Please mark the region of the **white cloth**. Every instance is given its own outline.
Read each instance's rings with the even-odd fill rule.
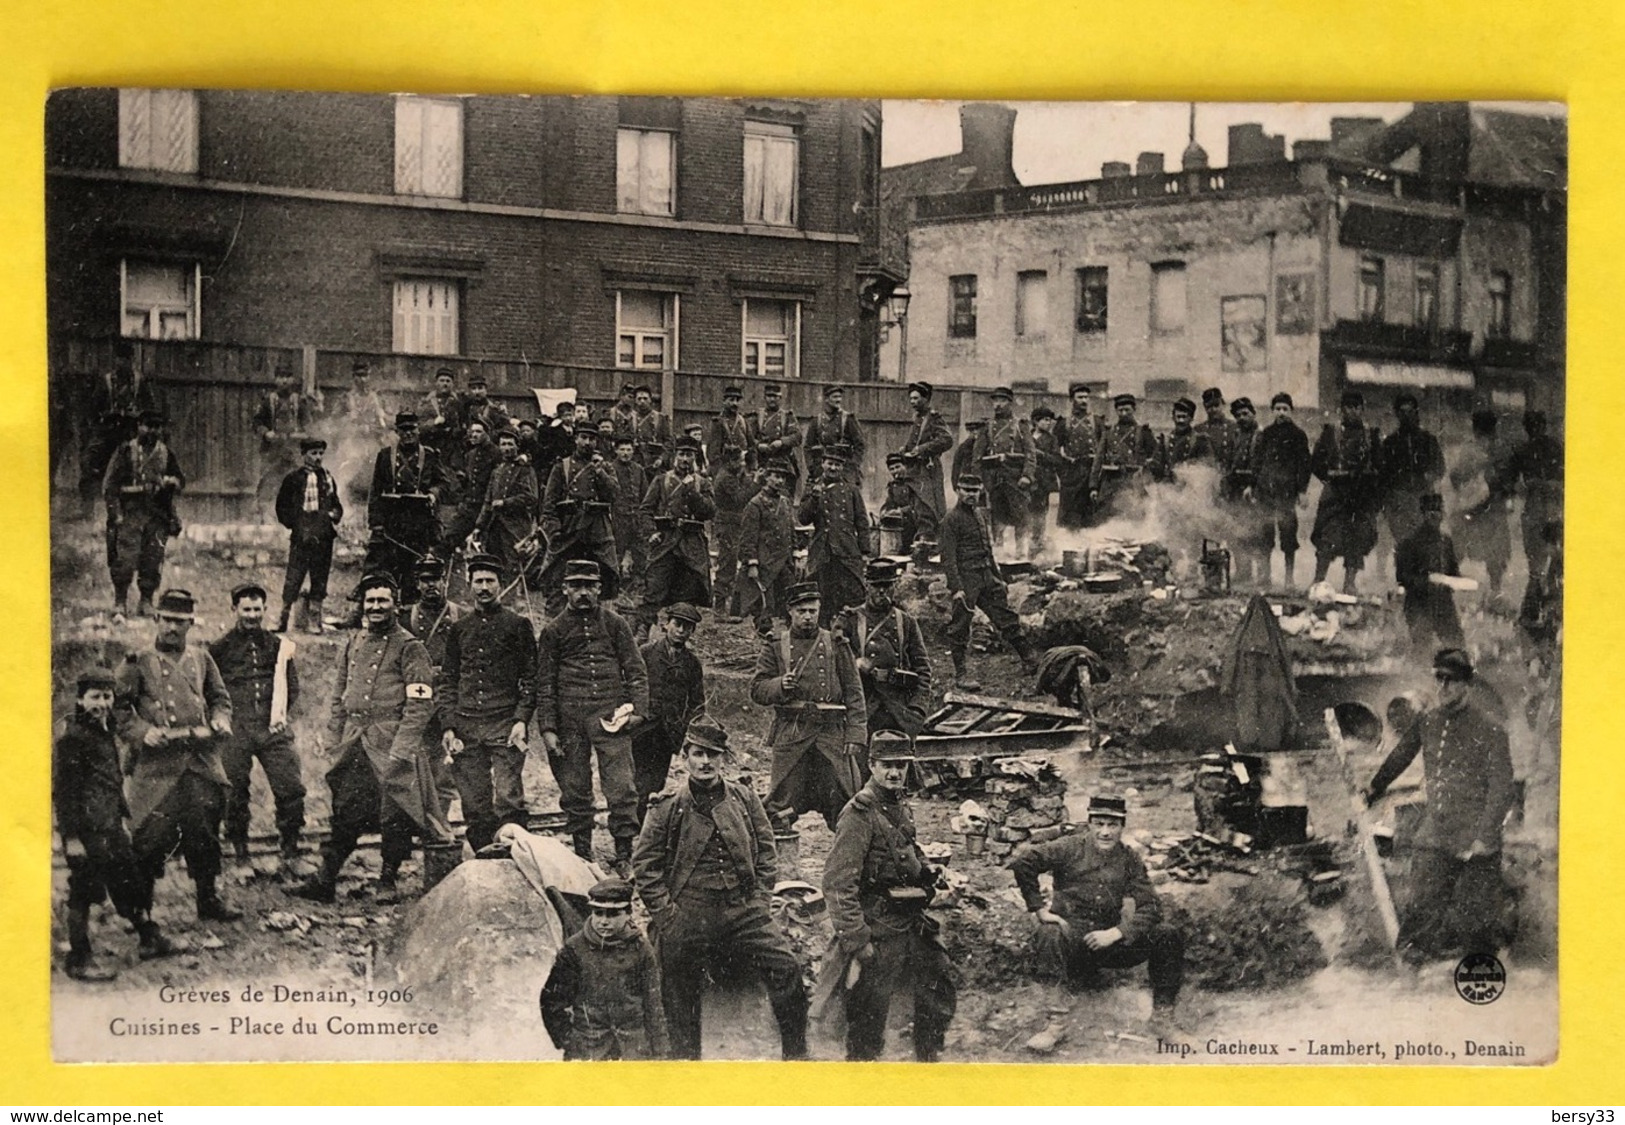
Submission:
[[[495,836],[496,842],[508,845],[512,859],[539,895],[550,886],[566,894],[587,897],[592,887],[606,877],[600,868],[576,855],[570,846],[553,837],[535,835],[517,825],[509,823],[501,826]]]
[[[320,507],[320,473],[315,470],[307,469],[305,489],[303,503],[303,512],[317,512]]]

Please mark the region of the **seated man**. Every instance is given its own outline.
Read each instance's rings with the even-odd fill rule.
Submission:
[[[1124,798],[1098,795],[1090,798],[1086,831],[1019,849],[1010,864],[1026,906],[1040,924],[1034,938],[1041,972],[1059,974],[1071,990],[1089,987],[1099,968],[1127,968],[1148,961],[1154,1025],[1170,1025],[1183,976],[1183,937],[1176,928],[1163,923],[1160,903],[1139,856],[1120,842],[1127,816]],[[1046,871],[1052,874],[1053,891],[1047,904],[1039,887],[1038,876]]]

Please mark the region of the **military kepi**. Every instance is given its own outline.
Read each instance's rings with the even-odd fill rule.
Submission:
[[[884,557],[878,557],[870,560],[866,563],[864,577],[867,582],[873,584],[897,582],[902,567],[895,561]]]
[[[1127,817],[1127,809],[1126,800],[1121,796],[1095,795],[1090,798],[1087,813],[1088,817],[1093,818],[1098,817],[1126,821]]]
[[[1433,659],[1433,666],[1436,678],[1447,678],[1460,681],[1472,680],[1474,673],[1473,664],[1467,651],[1457,648],[1440,649]]]
[[[790,587],[786,600],[788,605],[792,606],[810,603],[820,600],[820,591],[817,583],[808,582],[796,584]]]
[[[594,560],[574,560],[567,562],[563,581],[565,585],[599,583],[602,578],[600,564]]]
[[[897,761],[912,761],[915,757],[913,740],[905,733],[893,730],[876,731],[871,737],[868,751],[870,762]]]
[[[158,601],[156,611],[158,615],[163,616],[193,618],[195,611],[195,599],[190,591],[172,588],[163,592]]]
[[[466,565],[466,570],[471,579],[477,572],[488,572],[494,574],[500,579],[503,575],[503,564],[496,556],[489,554],[475,554],[468,558]]]

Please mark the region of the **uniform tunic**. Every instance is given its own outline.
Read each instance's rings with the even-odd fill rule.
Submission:
[[[629,555],[627,576],[642,576],[646,570],[649,530],[645,527],[640,508],[647,489],[647,477],[642,466],[635,461],[623,463],[616,459],[612,466],[616,481],[616,494],[611,510],[618,571],[622,559]]]
[[[1177,427],[1168,434],[1159,437],[1157,455],[1153,468],[1155,478],[1165,483],[1172,482],[1178,478],[1178,467],[1188,462],[1212,462],[1212,453],[1205,435],[1190,427],[1182,429]]]
[[[650,686],[650,710],[647,722],[635,732],[633,740],[634,780],[639,797],[639,815],[641,820],[650,796],[665,786],[671,762],[682,746],[689,722],[705,708],[704,671],[698,658],[688,646],[678,648],[664,635],[640,648]]]
[[[845,607],[858,604],[864,598],[863,566],[866,555],[869,526],[868,515],[858,487],[845,479],[821,482],[822,486],[809,489],[802,499],[798,511],[799,521],[814,527],[807,563],[809,573],[816,576],[821,595],[821,623],[826,624]]]
[[[296,845],[304,822],[305,787],[302,780],[302,768],[289,727],[272,734],[270,727],[278,657],[285,644],[291,652],[286,667],[286,704],[289,715],[299,699],[299,682],[290,642],[266,630],[233,628],[208,646],[232,700],[233,734],[222,740],[222,762],[229,784],[225,816],[225,837],[230,841],[246,844],[250,822],[249,790],[253,761],[258,758],[274,796],[277,830],[284,845]]]
[[[671,422],[665,415],[651,409],[648,413],[635,413],[633,435],[636,442],[636,457],[647,473],[652,475],[664,469],[670,462],[673,446]]]
[[[384,570],[399,583],[402,603],[415,602],[417,591],[415,569],[417,561],[441,539],[437,505],[449,482],[436,451],[421,443],[410,449],[399,447],[381,449],[376,456],[368,501],[368,527],[381,530],[388,538],[375,548],[370,547],[364,563],[365,570]]]
[[[710,549],[705,523],[717,513],[711,479],[697,472],[686,481],[673,469],[656,476],[643,498],[642,512],[645,524],[654,528],[658,541],[651,544],[643,613],[650,624],[657,609],[682,601],[706,607],[712,602]]]
[[[619,479],[609,463],[579,460],[573,453],[552,466],[542,501],[541,530],[547,541],[547,552],[542,568],[541,585],[550,592],[561,587],[566,562],[585,559],[599,563],[604,597],[611,600],[619,591],[619,567],[616,555],[616,529],[613,512],[620,497]]]
[[[1074,409],[1067,417],[1058,421],[1055,431],[1063,463],[1058,484],[1060,495],[1057,519],[1060,527],[1074,528],[1085,526],[1090,517],[1089,478],[1093,460],[1096,434],[1096,420],[1087,409],[1080,411]]]
[[[739,551],[742,567],[758,567],[759,590],[751,581],[746,581],[746,597],[741,608],[746,615],[755,610],[758,629],[774,618],[782,618],[791,575],[794,546],[794,516],[790,499],[783,495],[769,497],[765,491],[758,493],[748,501],[741,516]]]
[[[165,442],[157,441],[144,447],[138,438],[119,446],[109,461],[103,481],[103,492],[109,525],[107,542],[110,576],[116,595],[126,591],[133,577],[143,595],[153,597],[160,583],[168,539],[179,532],[179,521],[174,511],[175,496],[186,484],[176,458]],[[163,483],[165,476],[179,482],[172,485]]]
[[[867,732],[872,736],[877,730],[895,730],[914,735],[922,729],[931,697],[932,673],[921,629],[915,617],[895,605],[878,612],[866,602],[846,616],[845,634],[857,657],[868,661],[873,667],[860,673],[867,710]]]
[[[790,489],[793,494],[805,472],[801,462],[802,430],[794,412],[786,408],[754,412],[747,418],[748,436],[756,454],[758,467],[764,467],[775,461],[782,463],[790,470]]]
[[[1425,494],[1437,491],[1445,473],[1446,467],[1438,437],[1418,426],[1412,427],[1402,425],[1382,441],[1379,458],[1384,510],[1391,535],[1397,546],[1421,524],[1420,499]]]
[[[740,448],[745,451],[747,469],[755,471],[758,461],[755,445],[751,438],[746,418],[737,412],[731,415],[725,412],[711,421],[706,438],[705,447],[710,465],[719,467],[726,463],[729,451]]]
[[[975,610],[980,608],[999,631],[1018,651],[1022,650],[1019,619],[1008,604],[1005,584],[1000,576],[992,551],[992,537],[984,511],[961,502],[947,515],[939,531],[940,557],[950,593],[964,593],[964,599],[954,601],[947,633],[951,648],[959,659],[963,659]]]
[[[1277,538],[1284,553],[1293,555],[1297,550],[1299,529],[1296,507],[1312,476],[1311,459],[1307,436],[1297,424],[1289,419],[1277,419],[1260,431],[1257,447],[1255,493],[1262,509],[1260,546],[1267,552],[1273,549]]]
[[[865,767],[862,754],[848,755],[846,747],[867,745],[867,704],[850,646],[836,641],[827,629],[819,629],[812,637],[799,637],[787,632],[762,639],[750,691],[753,702],[775,706],[775,717],[767,740],[774,753],[768,806],[778,822],[789,825],[807,811],[819,811],[833,829],[840,811],[860,785]],[[786,696],[781,679],[793,669],[800,679],[794,695]]]
[[[938,521],[946,513],[946,505],[942,458],[954,446],[953,436],[939,412],[928,408],[925,412],[916,414],[901,450],[916,473],[920,492]]]
[[[528,810],[521,779],[526,752],[507,743],[513,723],[527,723],[535,708],[536,643],[529,620],[502,606],[488,609],[479,607],[455,621],[448,631],[438,682],[440,726],[454,731],[465,747],[454,756],[452,770],[461,798],[469,843],[476,851],[488,845],[500,823],[526,824]]]
[[[500,454],[494,442],[488,439],[475,444],[462,442],[451,445],[441,454],[442,464],[449,475],[455,477],[456,510],[445,537],[448,553],[460,549],[468,535],[474,530],[488,491],[491,475],[500,460]]]
[[[430,391],[420,401],[416,411],[420,420],[421,441],[432,448],[443,452],[462,441],[464,430],[463,419],[464,407],[461,397],[454,391],[448,391],[443,395],[437,391]]]
[[[1454,449],[1448,475],[1455,495],[1449,524],[1450,534],[1462,558],[1481,560],[1491,574],[1492,588],[1497,588],[1510,560],[1511,550],[1510,526],[1503,480],[1505,468],[1492,440],[1476,438]]]
[[[843,445],[849,447],[844,451],[848,459],[844,478],[854,482],[861,480],[863,461],[866,443],[856,418],[843,408],[833,412],[825,409],[809,421],[805,438],[805,446],[808,462],[808,478],[812,483],[823,479],[822,464],[823,452],[827,448]]]
[[[1522,482],[1525,495],[1520,517],[1522,540],[1529,573],[1539,573],[1552,548],[1543,539],[1545,524],[1563,518],[1564,482],[1564,450],[1561,442],[1549,436],[1543,435],[1530,439],[1515,450],[1508,461],[1503,484],[1509,495]]]
[[[730,603],[740,601],[735,595],[735,583],[741,561],[740,544],[743,510],[758,486],[745,471],[722,465],[717,472],[714,483],[716,510],[713,523],[717,544],[717,556],[714,603],[719,612],[727,611]]]
[[[1036,474],[1036,454],[1031,433],[1022,421],[1013,417],[1001,418],[995,416],[976,437],[971,457],[981,468],[994,531],[1007,526],[1015,528],[1018,539],[1026,532],[1028,498],[1019,481],[1026,479],[1030,485]],[[989,465],[988,458],[998,458],[998,465]]]
[[[639,1060],[665,1058],[670,1049],[661,991],[659,965],[651,944],[634,929],[616,941],[601,939],[589,924],[570,937],[559,954],[539,998],[543,1021],[550,1037],[563,1049],[565,1061]]]
[[[1096,510],[1118,516],[1135,515],[1145,488],[1143,472],[1153,461],[1156,455],[1155,439],[1149,426],[1132,421],[1119,421],[1098,435],[1090,477],[1090,491],[1098,494]]]
[[[1357,422],[1324,427],[1312,454],[1312,471],[1324,484],[1310,537],[1318,556],[1327,559],[1344,558],[1346,569],[1357,570],[1377,542],[1376,511],[1381,499],[1377,449],[1380,434],[1363,423]]]
[[[537,480],[534,469],[516,459],[509,461],[499,461],[492,471],[476,521],[487,551],[501,560],[508,573],[517,573],[524,563],[517,550],[518,545],[535,531],[538,508]],[[611,533],[606,544],[612,550],[613,538]]]
[[[1464,642],[1452,590],[1429,581],[1429,574],[1458,576],[1460,572],[1455,549],[1451,539],[1437,527],[1423,523],[1396,547],[1395,561],[1397,582],[1405,589],[1403,609],[1413,642],[1419,650],[1428,655],[1437,647],[1460,647]]]

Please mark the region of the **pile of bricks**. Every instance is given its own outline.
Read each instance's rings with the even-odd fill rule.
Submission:
[[[1021,844],[1054,839],[1062,834],[1067,818],[1065,797],[1067,784],[1048,762],[1037,759],[1009,759],[998,763],[997,772],[986,778],[981,803],[989,817],[987,852],[995,858],[1006,858]]]

